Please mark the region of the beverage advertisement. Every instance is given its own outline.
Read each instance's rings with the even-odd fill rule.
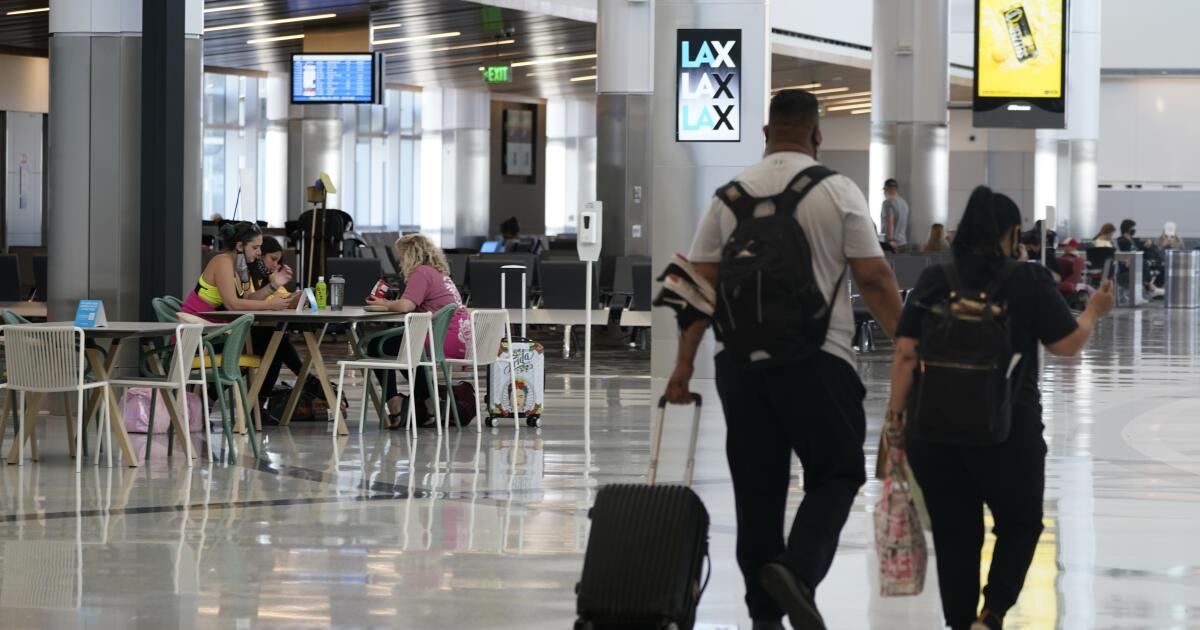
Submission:
[[[1064,0],[978,0],[976,14],[977,24],[976,85],[978,98],[996,98],[1054,99],[1063,97],[1063,57],[1065,29]]]

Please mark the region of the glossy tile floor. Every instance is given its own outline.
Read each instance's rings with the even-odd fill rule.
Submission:
[[[574,592],[590,527],[585,513],[600,484],[641,479],[648,460],[648,421],[653,393],[646,352],[605,351],[593,388],[591,437],[584,436],[581,359],[553,359],[548,370],[549,411],[544,428],[452,431],[441,438],[426,429],[413,441],[403,432],[367,431],[334,441],[323,424],[267,429],[264,460],[210,465],[201,458],[191,470],[156,446],[155,460],[139,469],[86,466],[77,477],[67,456],[61,419],[45,420],[41,463],[0,467],[0,628],[570,628],[573,617]],[[1050,361],[1045,370],[1048,462],[1047,529],[1019,605],[1009,615],[1008,628],[1200,628],[1200,390],[1200,312],[1122,311],[1102,325],[1082,359]],[[880,486],[872,480],[857,501],[831,574],[817,595],[830,628],[940,628],[940,615],[932,571],[921,597],[888,599],[877,596],[869,515]],[[748,628],[735,560],[732,497],[722,446],[724,430],[711,382],[699,387],[713,403],[705,409],[696,486],[712,514],[713,577],[698,614],[701,628]],[[859,367],[870,392],[868,450],[872,462],[886,388],[888,355],[865,356]],[[671,415],[663,466],[665,479],[680,478],[688,415],[678,409]]]

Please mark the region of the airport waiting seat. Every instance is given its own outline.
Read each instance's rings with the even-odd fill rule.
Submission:
[[[503,253],[484,253],[479,255],[480,259],[491,260],[498,260],[507,261],[507,264],[518,264],[527,267],[527,281],[531,289],[540,286],[540,277],[538,268],[539,256],[532,253],[524,252],[505,252]]]
[[[468,288],[471,298],[471,307],[493,309],[501,307],[500,290],[502,268],[507,265],[520,264],[501,255],[470,258],[468,266]],[[505,286],[506,296],[506,308],[520,308],[522,303],[521,298],[521,274],[519,270],[511,270],[507,273]],[[532,305],[532,286],[527,282],[526,291],[526,305]]]
[[[20,263],[17,255],[6,254],[0,256],[0,301],[15,302],[24,299],[21,283]]]
[[[619,256],[615,260],[612,277],[612,290],[613,306],[625,307],[632,301],[634,294],[634,278],[632,268],[635,263],[643,262],[649,264],[651,259],[646,256]]]
[[[586,302],[586,263],[578,260],[549,259],[541,262],[542,298],[541,307],[545,309],[566,309],[583,310]],[[598,309],[600,302],[598,277],[593,273],[592,303],[590,308]]]
[[[452,279],[462,294],[467,285],[468,275],[468,266],[471,256],[468,254],[446,254],[446,258],[449,265]]]
[[[327,284],[333,275],[341,275],[345,280],[345,297],[344,304],[350,306],[364,305],[367,297],[382,274],[381,260],[374,258],[344,258],[330,258],[326,260]]]
[[[930,265],[930,258],[925,255],[898,255],[891,258],[897,282],[898,287],[905,296],[909,293],[916,285],[925,268]]]
[[[48,297],[48,280],[47,255],[34,255],[33,260],[34,292],[35,301],[47,301]]]
[[[629,308],[633,311],[651,311],[652,289],[651,261],[634,261],[630,267],[633,292]]]

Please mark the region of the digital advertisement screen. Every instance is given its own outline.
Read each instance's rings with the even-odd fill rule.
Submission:
[[[374,55],[368,53],[346,54],[296,54],[292,56],[292,103],[374,103],[376,94],[376,72]]]
[[[977,14],[976,96],[983,98],[1057,99],[1063,97],[1064,87],[1063,73],[1065,25],[1063,0],[978,0]]]
[[[741,31],[737,29],[679,29],[677,33],[677,119],[676,140],[683,142],[735,142],[740,140]]]

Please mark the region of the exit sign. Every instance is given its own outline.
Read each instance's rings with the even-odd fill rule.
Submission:
[[[491,84],[494,83],[508,83],[512,82],[512,72],[510,66],[503,65],[501,66],[488,66],[484,68],[483,75],[485,83]]]

